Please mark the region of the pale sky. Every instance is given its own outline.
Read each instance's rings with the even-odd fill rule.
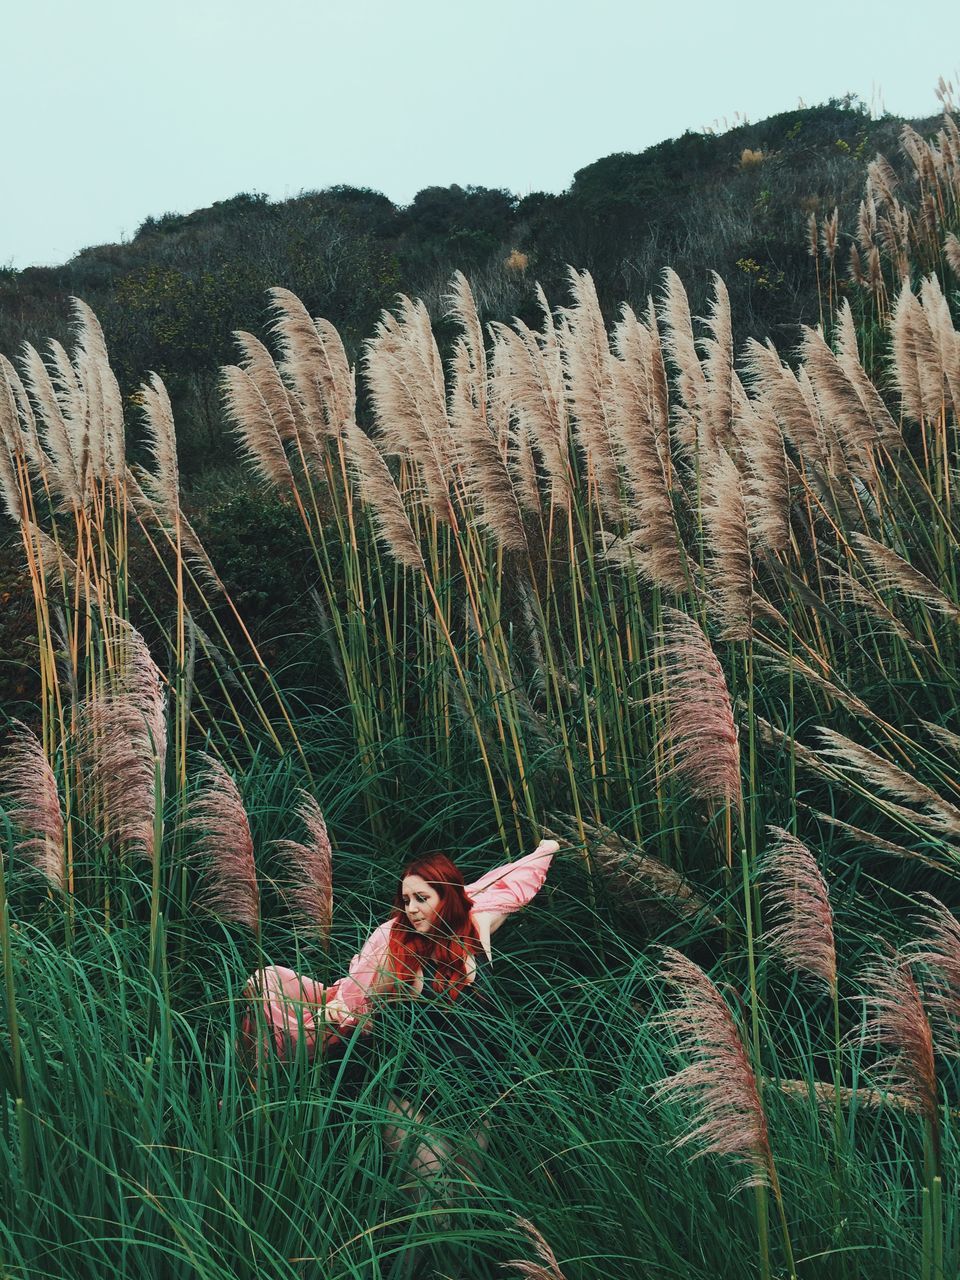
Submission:
[[[84,246],[130,239],[147,215],[191,211],[246,190],[280,198],[338,183],[372,187],[405,204],[425,185],[474,184],[516,191],[564,191],[577,169],[613,151],[636,151],[690,129],[764,116],[851,93],[900,115],[930,115],[939,108],[933,92],[940,74],[958,84],[960,5],[949,0],[795,2],[702,0],[548,0],[149,0],[0,0],[0,119],[4,127],[0,200],[0,268],[62,263]]]

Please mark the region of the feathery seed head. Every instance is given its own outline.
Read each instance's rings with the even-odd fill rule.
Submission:
[[[204,769],[198,779],[197,789],[190,801],[184,827],[199,836],[192,856],[201,862],[203,871],[201,903],[224,921],[242,924],[258,934],[260,925],[260,896],[254,857],[253,841],[247,816],[237,784],[221,763],[212,757],[204,755]]]
[[[764,858],[763,875],[766,902],[771,910],[772,922],[763,937],[765,944],[780,954],[788,970],[807,972],[821,978],[832,992],[836,992],[837,974],[833,918],[827,887],[813,854],[801,841],[783,829],[771,826],[769,830],[774,839]]]
[[[664,1020],[676,1037],[678,1054],[693,1060],[689,1065],[657,1085],[656,1096],[694,1103],[693,1128],[673,1144],[677,1148],[692,1142],[698,1149],[693,1159],[710,1153],[734,1158],[746,1164],[749,1172],[742,1185],[769,1184],[772,1166],[766,1118],[753,1069],[739,1031],[728,1006],[716,986],[699,966],[674,949],[665,947],[661,967],[662,977],[676,988],[680,1003],[664,1013]]]
[[[363,501],[368,505],[381,537],[390,552],[398,562],[411,569],[422,572],[425,567],[421,550],[395,482],[378,448],[355,423],[349,423],[345,430],[345,443],[348,463],[359,486]]]
[[[331,844],[322,812],[314,796],[300,788],[296,813],[306,831],[306,838],[302,843],[290,840],[277,840],[276,847],[286,860],[290,871],[289,898],[322,942],[328,942],[332,925],[332,859]]]
[[[520,1259],[515,1259],[499,1264],[501,1269],[513,1268],[526,1280],[565,1280],[556,1256],[544,1237],[531,1222],[516,1215],[515,1220],[518,1227],[526,1234],[540,1261],[531,1261]]]
[[[938,1097],[932,1032],[918,987],[911,971],[911,959],[896,954],[878,959],[865,973],[867,1017],[866,1030],[869,1041],[882,1053],[877,1069],[889,1089],[906,1096],[936,1130],[938,1126]]]
[[[14,846],[17,852],[38,870],[50,886],[62,891],[65,877],[64,825],[57,781],[38,738],[26,725],[17,720],[13,721],[5,752],[0,763],[0,797],[10,811],[14,824],[25,834]]]
[[[678,610],[666,609],[664,630],[656,651],[656,660],[663,668],[666,721],[662,740],[671,757],[671,771],[681,776],[694,796],[720,803],[739,803],[742,797],[738,735],[729,694],[723,672],[706,636],[696,621]]]
[[[937,1007],[947,1018],[955,1034],[960,1028],[960,920],[940,901],[931,894],[921,894],[924,902],[920,919],[925,934],[912,955],[912,959],[928,967],[936,976],[938,986],[931,996]]]
[[[167,740],[165,702],[161,675],[142,636],[132,625],[119,618],[111,618],[113,660],[111,689],[94,695],[80,711],[80,753],[88,766],[87,785],[101,797],[110,835],[138,850],[150,860],[160,855],[154,839],[163,805],[163,777]]]

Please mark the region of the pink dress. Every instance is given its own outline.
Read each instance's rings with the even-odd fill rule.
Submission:
[[[368,994],[375,975],[387,967],[389,938],[393,922],[389,919],[376,929],[350,963],[348,975],[325,987],[322,983],[282,966],[268,966],[250,975],[242,992],[251,1005],[261,1002],[268,1034],[258,1048],[265,1053],[271,1045],[282,1059],[293,1055],[302,1029],[309,1058],[316,1052],[318,1033],[322,1032],[321,1052],[339,1037],[337,1027],[323,1024],[322,1007],[336,996],[351,1010],[353,1017],[340,1025],[347,1030],[356,1026],[360,1016],[368,1011]],[[552,847],[539,849],[514,862],[498,866],[465,888],[476,913],[513,913],[530,901],[543,884],[553,856]],[[256,1019],[253,1008],[248,1008],[241,1023],[241,1045],[250,1060],[258,1058]]]

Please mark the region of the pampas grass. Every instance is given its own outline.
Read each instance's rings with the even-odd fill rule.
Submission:
[[[656,654],[664,674],[663,696],[667,717],[662,743],[670,758],[670,772],[678,774],[693,797],[728,805],[742,801],[739,740],[728,689],[722,669],[705,635],[694,619],[676,610],[664,610],[664,629]]]
[[[159,856],[158,822],[162,821],[163,783],[167,741],[166,705],[161,675],[142,636],[131,624],[113,618],[115,633],[115,660],[109,690],[97,694],[85,705],[82,723],[82,750],[89,769],[88,794],[102,801],[107,834],[152,862]]]
[[[749,543],[747,515],[739,470],[724,449],[719,446],[709,464],[704,484],[706,491],[703,512],[710,553],[709,581],[712,591],[712,602],[722,625],[722,637],[734,640],[749,640],[753,631],[754,597],[752,560]]]
[[[16,852],[35,868],[50,887],[62,892],[65,884],[66,870],[65,832],[58,783],[38,738],[25,724],[15,720],[12,724],[3,756],[0,760],[0,796],[23,835],[14,846]]]
[[[939,1108],[940,1104],[932,1029],[911,967],[914,958],[895,954],[880,957],[866,970],[863,976],[867,1014],[865,1030],[869,1042],[875,1046],[879,1055],[875,1073],[885,1089],[900,1096],[924,1121],[925,1143],[924,1177],[927,1195],[938,1199],[942,1157],[942,1146]]]
[[[377,447],[356,424],[348,424],[345,434],[348,459],[362,495],[376,522],[389,552],[399,563],[412,570],[423,571],[425,567],[422,552],[392,475]]]
[[[220,762],[205,755],[203,770],[197,781],[197,788],[190,801],[183,827],[197,837],[193,855],[201,864],[203,880],[199,898],[200,905],[226,922],[242,924],[258,937],[260,930],[260,895],[251,830],[240,792],[234,779]]]
[[[222,371],[222,386],[225,410],[232,423],[245,458],[265,482],[286,491],[294,489],[294,479],[277,424],[259,387],[246,371],[236,366],[226,366]]]
[[[512,1268],[526,1280],[566,1280],[553,1251],[544,1237],[532,1223],[518,1216],[515,1221],[518,1228],[525,1234],[538,1257],[541,1261],[530,1261],[519,1259],[513,1259],[500,1264],[502,1270]]]
[[[657,1086],[656,1097],[694,1103],[693,1126],[672,1144],[677,1148],[692,1143],[697,1149],[693,1158],[709,1154],[735,1159],[747,1169],[740,1186],[757,1188],[758,1232],[762,1274],[770,1275],[766,1198],[763,1193],[769,1187],[777,1205],[789,1274],[795,1276],[793,1253],[777,1171],[770,1144],[767,1119],[753,1067],[739,1031],[723,997],[703,970],[680,952],[667,947],[661,966],[661,976],[675,988],[680,1002],[664,1014],[664,1020],[677,1038],[679,1052],[694,1061]]]
[[[822,874],[810,850],[797,838],[782,828],[770,827],[773,840],[764,857],[763,878],[766,890],[765,898],[772,920],[760,941],[779,954],[788,970],[804,972],[820,978],[834,995],[837,987],[837,967],[833,917],[828,891]]]
[[[288,882],[286,895],[324,947],[328,948],[332,923],[333,901],[331,844],[323,814],[315,798],[301,788],[295,812],[305,831],[306,838],[302,842],[287,839],[276,841],[276,848],[288,867]]]
[[[853,541],[862,553],[875,584],[881,590],[895,590],[912,599],[919,600],[956,621],[960,621],[960,607],[952,600],[925,575],[911,565],[892,549],[863,534],[853,534]]]
[[[443,361],[426,306],[408,297],[384,314],[362,364],[363,396],[337,330],[276,289],[266,339],[242,332],[225,400],[255,471],[302,520],[339,687],[326,686],[322,714],[308,692],[277,734],[229,637],[242,631],[280,707],[289,707],[180,508],[175,427],[163,384],[154,376],[140,391],[150,471],[127,471],[115,383],[95,318],[78,309],[77,346],[27,353],[23,378],[6,362],[0,374],[0,485],[18,524],[37,613],[43,759],[56,764],[65,838],[77,838],[78,892],[119,950],[144,925],[137,854],[151,858],[150,1052],[165,1053],[164,1038],[198,1015],[191,938],[215,944],[201,924],[211,909],[281,957],[295,944],[288,907],[327,945],[335,965],[355,948],[350,851],[460,847],[469,862],[495,832],[504,861],[542,830],[545,814],[563,812],[583,868],[559,867],[543,924],[554,969],[570,938],[581,967],[561,989],[533,948],[537,1090],[516,1089],[505,1077],[497,1109],[523,1182],[511,1204],[539,1222],[538,1191],[574,1206],[548,1233],[557,1252],[591,1275],[642,1259],[666,1275],[721,1272],[743,1266],[744,1228],[732,1211],[716,1211],[716,1171],[684,1169],[658,1142],[662,1117],[629,1102],[664,1071],[646,1014],[660,1005],[660,982],[648,982],[642,956],[653,913],[618,911],[613,934],[594,877],[627,895],[650,890],[674,909],[656,914],[671,939],[703,948],[725,933],[713,981],[677,951],[662,975],[682,993],[677,1029],[688,1070],[675,1094],[694,1105],[690,1146],[726,1154],[773,1191],[786,1227],[772,1151],[787,1170],[791,1229],[823,1275],[889,1276],[908,1268],[932,1280],[937,1179],[928,1168],[923,1212],[911,1200],[912,1117],[950,1102],[957,1074],[945,1055],[939,1083],[924,1078],[923,1001],[943,1014],[953,998],[954,917],[930,906],[924,937],[904,952],[925,988],[898,1025],[891,1002],[905,990],[903,960],[874,982],[868,1031],[882,1061],[905,1052],[921,1065],[905,1093],[901,1063],[890,1074],[892,1107],[880,1121],[838,987],[857,987],[857,958],[926,884],[950,904],[959,853],[960,789],[955,778],[957,540],[951,490],[956,485],[957,338],[949,293],[930,273],[945,270],[954,135],[910,138],[900,184],[878,163],[857,225],[859,277],[834,316],[837,258],[847,235],[834,215],[814,221],[816,266],[825,263],[823,332],[808,331],[793,368],[770,343],[739,353],[726,291],[715,278],[705,320],[692,318],[684,284],[668,274],[659,312],[624,309],[608,334],[592,279],[573,273],[568,305],[555,309],[538,290],[539,328],[517,322],[483,327],[472,288],[459,274],[446,300],[458,329]],[[263,1115],[299,1144],[303,1126],[285,1120],[275,1094],[233,1128],[255,1218]],[[359,1239],[373,1259],[391,1219],[353,1237],[340,1221],[313,1263],[347,1280]],[[331,929],[331,863],[318,795],[334,794],[352,840],[338,853],[338,927]],[[579,1204],[603,1203],[603,1228],[623,1229],[610,1256],[573,1243]],[[179,796],[193,794],[185,826],[164,806],[166,702],[175,725]],[[262,905],[251,830],[240,794],[256,799],[257,837],[285,864]],[[14,926],[3,937],[8,1010],[42,984],[24,981]],[[753,944],[758,888],[767,892],[765,941],[784,963],[766,963],[758,981]],[[264,1147],[272,1189],[297,1204],[302,1184]],[[306,1252],[285,1227],[263,1226],[284,1265]],[[131,657],[127,620],[150,628],[150,665]],[[743,1033],[721,993],[750,987],[749,1026]],[[821,1024],[822,992],[781,971],[812,974],[834,1001],[834,1037]],[[758,887],[755,861],[760,824],[780,823]],[[234,1226],[254,1252],[224,1246],[224,1267],[263,1257],[244,1223]],[[218,753],[191,786],[185,747]],[[572,1091],[552,1112],[546,1139],[538,1090]],[[837,1137],[825,1144],[818,1106],[832,1092]],[[758,1203],[762,1274],[771,1275],[765,1202]],[[202,1040],[206,1061],[233,1038],[221,1023]],[[60,895],[14,891],[54,918]],[[374,1220],[359,1203],[354,1165],[343,1213]],[[12,1073],[47,1070],[34,1042]],[[740,840],[743,908],[732,891],[734,840]],[[142,1150],[163,1161],[147,1108]],[[192,679],[189,634],[211,665]],[[838,978],[833,912],[851,972]],[[953,1176],[955,1151],[946,1125],[940,1167]],[[898,335],[890,357],[886,313],[895,297]],[[163,1058],[164,1116],[168,1122],[172,1059]],[[145,551],[160,571],[137,582]],[[913,292],[900,291],[898,272],[907,260]],[[801,742],[823,724],[822,751]],[[617,1004],[603,1006],[604,983],[617,987]],[[508,1217],[488,1201],[500,1237]],[[142,1062],[136,1034],[124,1061]]]
[[[693,1123],[687,1132],[673,1141],[675,1147],[695,1145],[694,1159],[710,1154],[733,1158],[747,1167],[742,1186],[772,1183],[773,1167],[766,1116],[749,1056],[728,1006],[714,984],[698,965],[676,950],[666,948],[660,970],[662,978],[673,986],[680,1002],[663,1016],[677,1040],[679,1053],[695,1061],[657,1086],[658,1098],[693,1103]]]
[[[493,535],[498,545],[506,550],[525,551],[527,546],[522,514],[501,443],[491,425],[487,395],[487,364],[481,330],[472,293],[465,278],[458,272],[454,279],[451,297],[451,313],[461,325],[464,334],[456,343],[452,360],[453,374],[449,400],[450,423],[467,492],[476,503],[479,519]]]
[[[950,835],[960,835],[960,809],[905,770],[834,730],[821,727],[820,736],[825,745],[821,750],[821,756],[856,775],[887,795],[924,807],[941,830]]]
[[[947,1017],[953,1035],[960,1031],[960,923],[954,913],[933,895],[923,894],[920,918],[923,934],[911,956],[912,961],[927,966],[935,975],[939,985],[933,997],[940,1009]]]

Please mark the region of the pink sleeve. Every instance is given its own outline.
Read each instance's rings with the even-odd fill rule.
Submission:
[[[315,1055],[318,1029],[323,1026],[323,1047],[336,1036],[335,1028],[324,1023],[320,1011],[322,1006],[337,993],[336,983],[326,989],[323,984],[283,966],[268,966],[250,975],[242,992],[248,1003],[240,1028],[240,1043],[252,1065],[265,1056],[271,1042],[279,1057],[283,1060],[294,1053],[301,1031],[304,1037],[308,1059]],[[257,1044],[257,1019],[251,1006],[261,1002],[265,1026],[264,1042]]]
[[[520,909],[532,899],[543,885],[557,847],[554,841],[541,845],[538,849],[516,861],[497,867],[467,887],[467,893],[472,899],[474,912],[497,912],[510,913]]]
[[[340,980],[338,987],[338,995],[354,1013],[366,1012],[368,991],[377,974],[385,970],[388,965],[388,949],[392,920],[388,920],[379,926],[369,937],[359,953],[350,963],[348,976]]]

